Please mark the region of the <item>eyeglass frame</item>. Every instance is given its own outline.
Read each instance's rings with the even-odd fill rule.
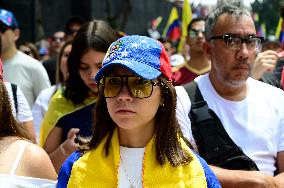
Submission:
[[[7,25],[0,21],[0,33],[5,33],[7,30],[12,29],[13,31],[13,28],[8,26]]]
[[[222,39],[225,43],[227,48],[230,49],[235,50],[239,50],[241,49],[241,45],[244,41],[246,45],[249,50],[258,50],[260,49],[262,44],[264,40],[264,37],[257,36],[253,35],[250,35],[246,37],[242,37],[237,35],[224,34],[226,35],[212,36],[207,40],[207,41],[219,39]],[[240,45],[236,48],[229,47],[228,42],[227,43],[229,37],[232,37],[240,39],[241,41]],[[248,41],[253,38],[255,39],[259,39],[260,41],[259,46],[254,49],[249,48],[248,45]]]
[[[112,75],[110,76],[103,76],[97,83],[99,93],[101,93],[102,92],[105,98],[113,98],[117,97],[122,90],[124,85],[126,85],[128,92],[132,97],[140,99],[148,98],[152,95],[153,91],[153,87],[155,86],[159,86],[163,85],[159,82],[155,82],[152,80],[148,80],[143,78],[143,77],[131,75]],[[135,77],[140,78],[144,80],[150,81],[152,86],[151,93],[150,92],[149,96],[141,98],[139,97],[135,97],[132,93],[129,85],[128,84],[128,78],[130,77]],[[105,81],[107,77],[120,77],[121,83],[120,89],[119,90],[115,96],[111,97],[106,97],[104,93],[105,85]],[[100,89],[100,85],[103,85],[103,90]],[[127,78],[126,83],[123,78]],[[103,83],[101,83],[101,80],[103,80]]]

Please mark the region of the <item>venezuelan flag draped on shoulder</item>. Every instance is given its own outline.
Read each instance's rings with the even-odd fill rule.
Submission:
[[[60,88],[53,96],[50,101],[48,108],[48,110],[45,115],[42,124],[41,123],[40,134],[39,144],[42,148],[44,144],[47,137],[49,133],[56,124],[60,118],[66,115],[76,111],[84,107],[93,103],[95,103],[96,98],[92,97],[85,99],[85,101],[81,104],[75,105],[71,102],[73,101],[68,100],[63,96],[63,92],[64,88]]]
[[[104,148],[107,137],[102,141],[97,148],[89,151],[82,155],[80,152],[73,153],[65,162],[61,168],[58,177],[58,188],[63,188],[67,187],[74,188],[99,187],[118,187],[119,183],[118,171],[120,163],[120,156],[118,134],[117,128],[112,135],[109,155],[105,157],[104,152]],[[178,167],[174,167],[168,163],[162,166],[157,163],[154,143],[155,135],[147,145],[144,154],[144,159],[142,173],[142,183],[145,188],[150,187],[161,187],[165,188],[170,187],[178,187],[201,188],[219,188],[221,187],[216,177],[204,160],[190,150],[185,143],[181,140],[182,146],[191,156],[193,160],[191,161],[189,165],[182,165]]]

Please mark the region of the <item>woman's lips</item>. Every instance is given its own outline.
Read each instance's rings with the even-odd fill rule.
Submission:
[[[125,109],[121,108],[119,110],[118,108],[115,112],[120,115],[131,115],[135,113],[135,112],[129,109]]]

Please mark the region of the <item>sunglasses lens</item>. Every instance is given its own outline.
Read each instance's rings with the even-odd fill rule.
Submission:
[[[131,94],[136,98],[141,98],[139,99],[150,97],[152,93],[152,84],[150,80],[146,80],[140,77],[128,77],[128,84]]]
[[[104,96],[107,98],[111,98],[117,96],[121,89],[122,81],[121,82],[121,77],[105,77],[104,84]]]
[[[7,28],[4,24],[0,24],[0,31],[1,33],[5,33],[7,29]]]

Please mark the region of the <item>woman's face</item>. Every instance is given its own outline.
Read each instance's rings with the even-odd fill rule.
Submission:
[[[63,54],[62,52],[62,56],[60,60],[60,71],[62,72],[64,81],[66,81],[68,77],[69,74],[68,71],[67,61],[72,48],[72,45],[71,44],[67,45],[64,49]]]
[[[149,97],[140,99],[141,98],[135,98],[129,92],[126,84],[127,82],[127,77],[123,77],[123,85],[121,91],[113,98],[106,98],[107,106],[108,111],[112,119],[118,126],[120,130],[134,130],[143,132],[147,130],[154,130],[155,122],[155,117],[161,102],[161,93],[160,86],[153,86],[152,94]],[[136,76],[126,69],[122,69],[118,66],[110,76],[116,76],[123,75]],[[132,91],[139,93],[143,93],[142,91],[136,90]],[[128,83],[130,83],[130,79],[128,77]],[[130,84],[128,84],[129,90],[130,89]],[[156,79],[154,82],[158,82]]]
[[[85,54],[83,54],[80,60],[81,60],[79,67],[79,73],[81,78],[84,82],[87,87],[92,91],[97,93],[98,91],[98,89],[95,80],[94,82],[94,78],[97,73],[101,67],[102,66],[102,62],[106,53],[104,52],[100,52],[93,49],[89,49]]]

